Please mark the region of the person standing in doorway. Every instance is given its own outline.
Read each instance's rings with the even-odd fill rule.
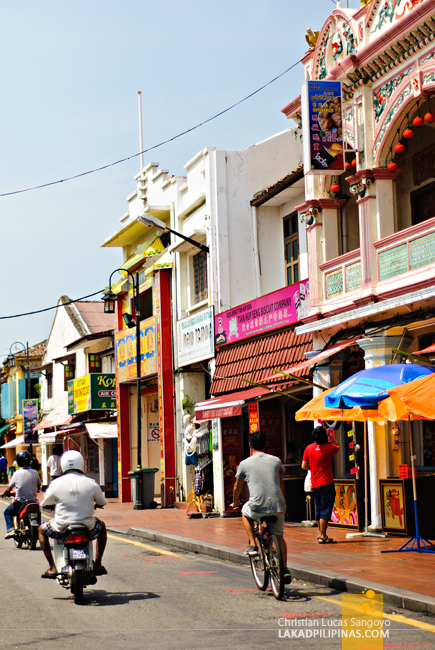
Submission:
[[[335,500],[335,489],[333,477],[332,462],[332,457],[337,454],[339,450],[339,446],[332,430],[327,432],[323,426],[316,426],[313,431],[313,435],[314,443],[308,445],[304,452],[302,463],[302,469],[307,470],[311,470],[311,485],[314,496],[316,511],[316,518],[319,528],[319,536],[317,540],[319,544],[337,543],[327,536],[327,526],[331,516]]]
[[[7,473],[7,460],[3,452],[1,452],[0,459],[0,483],[5,484],[7,484],[8,480]]]
[[[61,458],[60,458],[62,451],[59,447],[55,446],[53,449],[52,455],[48,458],[47,463],[47,470],[48,468],[50,482],[62,475],[61,462]]]

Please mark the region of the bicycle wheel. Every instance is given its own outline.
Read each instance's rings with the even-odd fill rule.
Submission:
[[[256,544],[258,551],[258,555],[250,558],[251,569],[254,579],[258,589],[264,591],[268,587],[269,576],[266,564],[266,560],[263,546],[260,541],[256,538]]]
[[[284,567],[281,549],[278,538],[275,534],[271,534],[269,542],[269,564],[271,584],[273,593],[276,599],[281,600],[284,593]]]

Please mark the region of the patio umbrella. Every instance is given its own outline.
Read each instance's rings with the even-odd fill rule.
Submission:
[[[433,420],[435,416],[435,374],[432,373],[409,383],[399,386],[388,391],[389,396],[379,404],[379,410],[385,418],[392,421],[421,418]],[[410,433],[410,452],[412,476],[415,526],[415,535],[397,550],[383,551],[381,552],[402,552],[409,551],[435,553],[435,545],[420,536],[418,525],[417,499],[414,457],[412,433]]]

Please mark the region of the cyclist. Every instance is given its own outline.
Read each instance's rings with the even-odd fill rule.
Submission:
[[[292,581],[287,564],[287,547],[284,538],[284,519],[286,508],[285,500],[283,495],[284,485],[283,477],[285,470],[279,458],[265,453],[267,442],[266,435],[259,430],[249,435],[248,439],[251,456],[240,463],[237,471],[233,494],[233,502],[230,507],[237,507],[241,505],[239,499],[245,480],[249,488],[250,498],[242,507],[242,520],[250,543],[244,554],[254,557],[258,554],[254,530],[255,522],[263,517],[276,516],[276,521],[268,523],[269,531],[277,535],[279,539],[284,566],[284,581],[287,585]]]

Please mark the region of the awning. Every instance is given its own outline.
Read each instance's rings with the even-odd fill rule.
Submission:
[[[65,424],[69,424],[72,420],[72,415],[68,415],[68,398],[66,397],[59,405],[36,426],[35,429],[36,430],[51,428],[55,426],[60,426]]]
[[[55,432],[49,432],[47,433],[39,433],[38,439],[40,444],[52,444],[56,442],[56,437],[57,433]]]
[[[297,371],[311,366],[320,362],[346,348],[356,343],[356,341],[362,338],[359,336],[334,346],[323,351],[307,360],[297,364],[283,371],[283,373],[293,374]],[[276,380],[280,373],[276,373],[262,380],[262,384],[272,380],[272,379]]]
[[[11,426],[12,426],[13,423],[9,423],[11,424],[4,425],[4,426],[0,428],[0,434]]]
[[[172,259],[171,255],[169,251],[165,250],[158,258],[145,272],[147,276],[156,271],[165,268],[172,268]]]
[[[242,406],[247,400],[251,400],[264,395],[271,395],[277,387],[273,386],[271,391],[260,387],[255,387],[251,389],[213,398],[195,405],[195,418],[196,422],[201,422],[217,418],[231,417],[240,415],[242,411]]]
[[[0,448],[4,449],[5,448],[13,448],[18,446],[19,445],[24,445],[24,437],[23,435],[16,438],[1,446]],[[24,446],[28,446],[27,444]]]
[[[105,438],[118,439],[118,426],[116,422],[95,422],[93,423],[85,423],[86,428],[90,437],[95,440],[96,439]]]
[[[435,344],[432,345],[424,349],[414,353],[415,354],[422,354],[435,353]],[[0,431],[1,433],[1,429]]]
[[[102,339],[106,339],[110,340],[114,333],[114,329],[88,334],[75,341],[69,345],[65,346],[68,352],[71,352],[76,350],[90,347],[94,342],[103,343]]]

